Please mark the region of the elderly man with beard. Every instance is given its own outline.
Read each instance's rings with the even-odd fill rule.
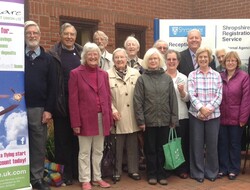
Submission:
[[[50,190],[50,187],[45,183],[43,179],[44,171],[44,163],[46,146],[47,128],[47,124],[52,117],[52,112],[54,108],[54,103],[56,99],[56,95],[55,91],[56,87],[56,68],[52,58],[49,54],[45,53],[44,49],[39,45],[41,36],[40,27],[33,21],[26,21],[25,24],[25,91],[25,97],[27,109],[28,123],[29,140],[30,160],[30,182],[32,185],[33,189],[44,190]]]

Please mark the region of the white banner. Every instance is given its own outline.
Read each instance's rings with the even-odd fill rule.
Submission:
[[[195,28],[201,31],[202,37],[202,46],[206,46],[211,48],[214,53],[216,49],[220,48],[224,48],[230,51],[237,51],[241,59],[243,64],[247,64],[250,53],[250,19],[203,19],[199,20],[191,19],[178,20],[166,19],[159,19],[159,39],[163,39],[169,43],[169,48],[181,51],[187,48],[187,35],[188,31]]]
[[[31,189],[30,184],[29,155],[29,151],[27,119],[26,109],[24,99],[24,0],[0,0],[0,79],[1,83],[0,88],[0,190],[27,189]]]

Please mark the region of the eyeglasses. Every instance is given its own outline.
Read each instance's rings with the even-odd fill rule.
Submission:
[[[170,59],[172,58],[168,58],[167,61],[169,62],[173,61],[171,62],[174,62],[178,60],[175,58]]]
[[[108,41],[104,38],[98,37],[100,38],[94,38],[94,41],[101,41],[99,42]]]
[[[25,35],[28,36],[33,36],[31,35],[36,36],[40,34],[41,33],[37,32],[26,32]]]
[[[155,58],[157,57],[153,58],[149,58],[149,61],[155,61],[159,60],[159,58]]]
[[[115,56],[114,58],[115,60],[124,59],[127,57],[123,56]]]
[[[164,49],[162,50],[167,50],[169,48],[162,46],[157,47],[158,50]]]
[[[62,33],[64,37],[70,36],[71,37],[77,36],[76,35],[76,33],[64,32]]]
[[[233,60],[229,59],[228,59],[227,58],[226,63],[231,63],[229,62],[234,63],[238,61],[236,60],[231,59]]]

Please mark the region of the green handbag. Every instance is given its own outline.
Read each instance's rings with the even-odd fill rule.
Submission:
[[[174,128],[170,128],[169,135],[168,143],[166,143],[163,147],[165,157],[165,161],[164,168],[168,170],[173,170],[175,169],[183,163],[185,162],[185,159],[182,151],[181,144],[181,138],[179,137],[177,137],[176,129]]]

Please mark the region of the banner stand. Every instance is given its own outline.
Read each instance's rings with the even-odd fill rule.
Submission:
[[[0,49],[0,79],[1,83],[0,88],[0,190],[14,190],[12,189],[28,190],[32,189],[30,182],[29,153],[29,142],[27,118],[26,108],[24,98],[25,94],[24,89],[24,15],[24,0],[0,0]]]

